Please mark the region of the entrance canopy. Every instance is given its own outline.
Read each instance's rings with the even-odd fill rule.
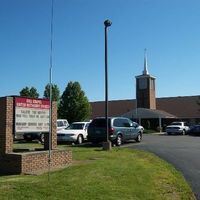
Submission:
[[[149,119],[162,118],[160,119],[165,118],[177,118],[176,116],[161,110],[151,109],[141,108],[137,108],[135,109],[134,109],[122,115],[122,117],[125,117],[134,119],[138,118],[143,119]]]

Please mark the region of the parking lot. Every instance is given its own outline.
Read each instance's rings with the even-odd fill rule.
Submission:
[[[161,158],[167,161],[173,165],[174,165],[177,170],[180,170],[188,182],[191,186],[194,192],[197,199],[200,199],[200,147],[200,137],[191,136],[185,135],[186,136],[178,135],[171,135],[161,134],[157,135],[152,134],[154,135],[143,135],[143,141],[140,143],[132,143],[125,145],[127,147],[140,149],[152,152],[159,156]]]

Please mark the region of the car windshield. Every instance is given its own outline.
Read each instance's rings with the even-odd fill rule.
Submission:
[[[102,128],[106,127],[106,119],[104,118],[97,118],[99,119],[95,119],[91,122],[90,127],[102,127]],[[108,122],[110,128],[110,119],[108,119]]]
[[[73,129],[73,130],[75,129],[78,130],[76,129],[80,130],[84,128],[84,124],[82,123],[73,123],[66,129]]]
[[[57,121],[57,127],[62,127],[64,125],[62,121]]]
[[[178,122],[174,122],[170,125],[176,125],[181,126],[182,124]]]

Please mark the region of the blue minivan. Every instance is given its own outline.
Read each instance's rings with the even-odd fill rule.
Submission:
[[[123,142],[130,140],[134,140],[137,142],[141,142],[142,138],[143,131],[143,127],[127,118],[121,117],[109,117],[108,119],[109,139],[112,143],[118,145],[116,146],[120,146]],[[93,119],[88,128],[88,141],[89,141],[93,143],[98,143],[106,141],[107,137],[106,130],[106,121],[105,117],[100,117]]]

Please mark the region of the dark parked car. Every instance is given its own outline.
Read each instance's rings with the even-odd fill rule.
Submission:
[[[24,133],[24,135],[23,136],[25,141],[29,141],[29,142],[33,140],[38,140],[42,143],[44,143],[44,133],[38,132],[30,132],[28,133]]]
[[[189,133],[191,135],[200,135],[200,125],[195,125],[191,127]]]
[[[132,140],[136,140],[136,142],[140,142],[142,140],[143,128],[143,127],[127,118],[119,117],[111,117],[109,118],[108,118],[109,138],[111,142],[119,146],[125,141]],[[106,119],[102,117],[100,118],[95,118],[90,124],[88,128],[88,141],[92,142],[93,143],[97,143],[101,142],[106,141],[107,136],[106,135]]]
[[[29,141],[29,142],[33,140],[38,140],[42,143],[44,143],[44,134],[46,133],[38,132],[27,132],[29,133],[25,133],[23,134],[23,138],[25,141]],[[65,119],[57,119],[57,131],[60,130],[62,130],[68,127],[69,125],[68,121]]]

